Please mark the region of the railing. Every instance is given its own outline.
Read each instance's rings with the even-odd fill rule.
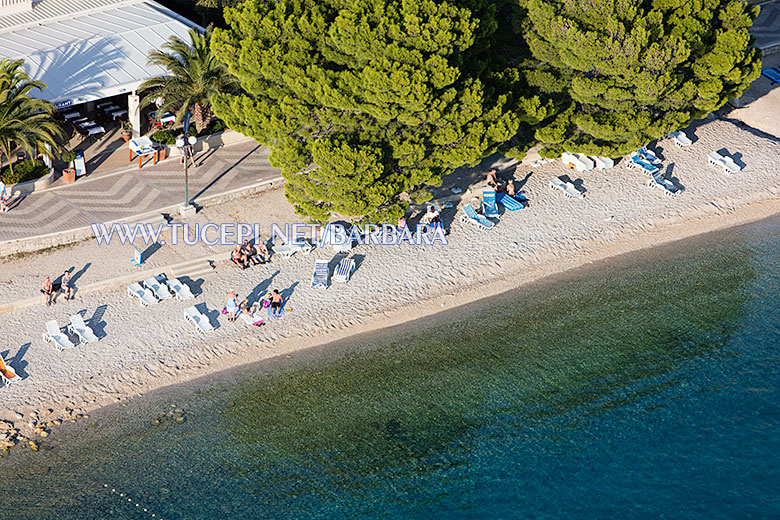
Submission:
[[[32,0],[0,0],[0,16],[5,15],[12,14],[20,12],[32,10]]]

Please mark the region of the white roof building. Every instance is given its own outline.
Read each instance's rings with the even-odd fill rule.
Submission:
[[[163,68],[147,66],[147,55],[175,35],[189,42],[188,29],[198,26],[152,0],[40,0],[32,3],[28,0],[0,0],[0,58],[23,59],[28,73],[35,79],[44,81],[48,87],[42,91],[33,91],[31,95],[45,99],[61,107],[92,101],[125,93],[131,96],[142,81],[167,73]]]

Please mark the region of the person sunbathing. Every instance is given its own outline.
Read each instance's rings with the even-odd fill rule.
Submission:
[[[516,193],[514,186],[514,184],[512,180],[507,181],[506,191],[507,195],[512,196],[510,197],[515,197]]]
[[[282,296],[278,290],[274,290],[271,296],[271,304],[272,314],[276,315],[280,315],[281,313],[284,301]]]

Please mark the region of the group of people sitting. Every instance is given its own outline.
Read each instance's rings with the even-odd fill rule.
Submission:
[[[270,261],[270,253],[264,242],[260,240],[257,246],[244,239],[243,245],[236,245],[231,256],[231,261],[245,269],[252,265],[256,265]]]
[[[248,297],[245,298],[238,304],[238,294],[235,290],[227,291],[225,306],[222,313],[228,315],[228,321],[235,321],[238,315],[244,314],[255,320],[252,324],[262,326],[263,322],[257,313],[261,307],[266,309],[269,305],[272,310],[272,314],[277,315],[281,314],[284,303],[284,299],[277,289],[259,301],[251,304]]]
[[[487,184],[491,187],[498,193],[504,192],[510,196],[515,197],[516,193],[513,180],[511,179],[508,180],[505,187],[502,183],[497,177],[497,169],[491,169],[486,176]]]

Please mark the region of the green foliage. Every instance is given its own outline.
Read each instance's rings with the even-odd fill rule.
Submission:
[[[3,182],[8,185],[38,179],[50,173],[49,169],[42,161],[36,160],[27,160],[14,164],[12,170],[10,165],[4,166],[0,172],[0,176]]]
[[[525,40],[535,60],[525,65],[525,77],[530,84],[554,98],[559,108],[558,114],[536,132],[536,138],[544,144],[548,155],[557,155],[564,150],[610,156],[622,155],[718,109],[730,98],[738,97],[760,73],[760,51],[750,47],[752,41],[748,31],[759,9],[740,0],[660,0],[651,4],[639,1],[589,0],[520,0],[525,12],[523,27]]]
[[[76,160],[76,152],[72,150],[66,149],[62,151],[61,156],[61,160],[66,163],[70,163]]]
[[[148,57],[148,64],[162,67],[168,71],[167,75],[146,80],[138,87],[139,91],[148,91],[141,101],[141,107],[149,106],[161,97],[164,103],[157,108],[160,113],[172,112],[176,114],[176,122],[180,124],[188,110],[193,107],[193,121],[198,132],[202,132],[209,124],[213,116],[210,99],[219,92],[234,92],[237,87],[237,81],[215,57],[210,48],[211,29],[202,34],[196,29],[189,30],[190,42],[186,42],[177,36],[173,36],[158,50],[151,52]]]
[[[211,49],[238,79],[247,94],[217,94],[213,99],[215,112],[232,128],[272,148],[271,163],[281,169],[287,181],[286,193],[298,213],[314,221],[323,222],[334,216],[390,222],[402,214],[411,200],[425,199],[424,187],[440,184],[441,175],[463,164],[473,164],[518,134],[523,125],[535,124],[548,115],[549,103],[522,94],[503,61],[498,60],[490,39],[498,28],[496,5],[488,1],[358,0],[353,2],[290,0],[271,2],[247,2],[224,12],[229,30],[215,30]]]
[[[66,137],[61,127],[51,116],[54,107],[48,102],[30,97],[29,92],[35,89],[42,90],[46,88],[46,83],[32,79],[23,69],[23,60],[1,60],[0,65],[0,149],[6,157],[11,157],[12,144],[28,150],[37,149],[42,153],[53,156],[52,152],[45,145],[57,150]],[[10,175],[13,175],[14,165],[10,164]]]
[[[154,142],[167,145],[174,145],[176,142],[176,135],[169,130],[165,129],[160,129],[150,135],[150,139]]]

